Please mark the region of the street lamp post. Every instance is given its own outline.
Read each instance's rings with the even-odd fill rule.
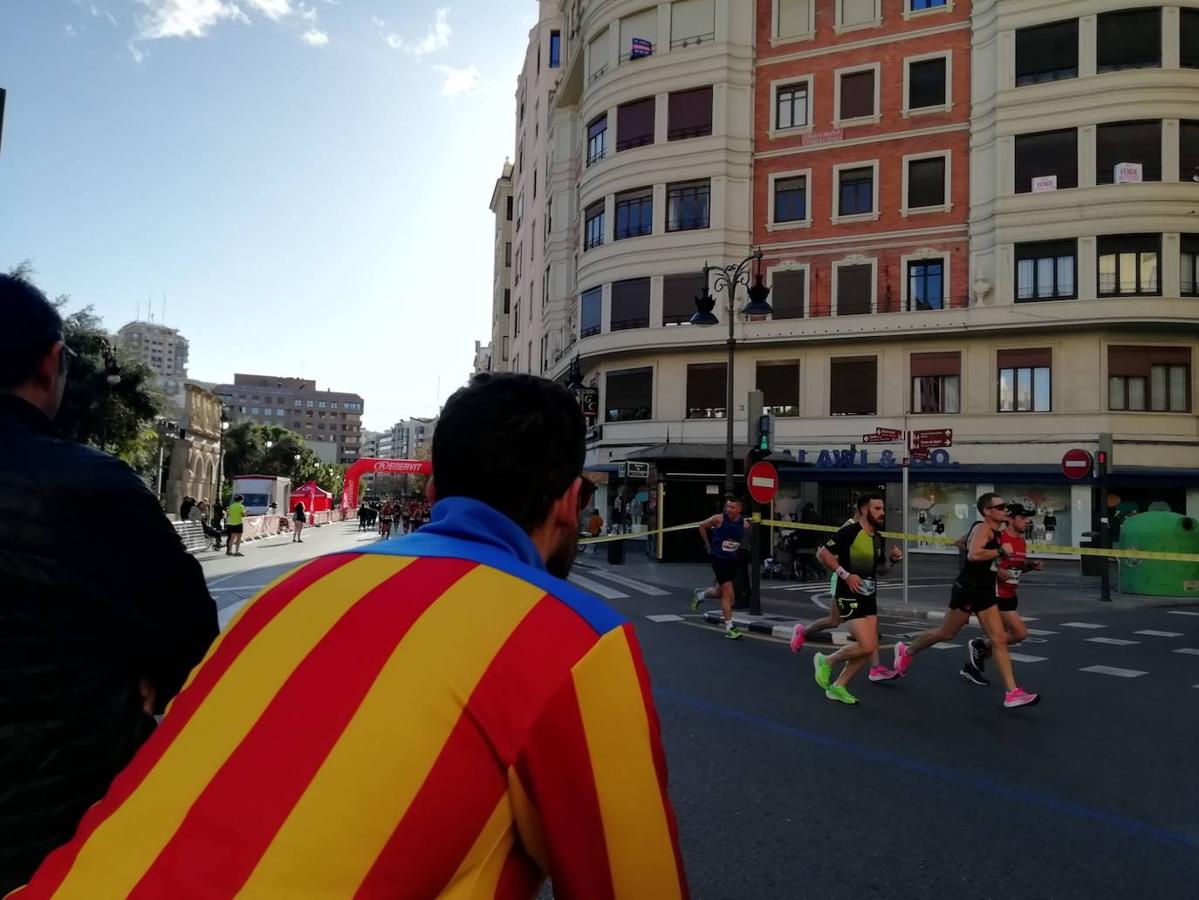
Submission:
[[[225,433],[230,428],[230,421],[224,404],[222,404],[220,415],[220,430],[218,448],[218,464],[216,472],[217,477],[216,481],[214,497],[214,505],[221,500],[223,481],[223,465],[224,461],[223,448],[223,444]]]
[[[704,284],[703,293],[695,297],[696,311],[689,324],[707,327],[718,324],[720,319],[712,313],[716,302],[709,290],[710,273],[715,273],[710,282],[711,288],[719,294],[723,289],[727,296],[728,337],[727,342],[728,356],[726,376],[726,442],[724,491],[726,495],[734,495],[734,368],[736,341],[734,332],[735,296],[738,285],[746,286],[749,301],[742,311],[745,316],[762,316],[771,314],[773,310],[767,301],[770,291],[763,283],[761,271],[762,250],[758,249],[740,263],[723,267],[703,265]],[[752,263],[754,271],[752,285],[750,271]]]
[[[111,414],[111,399],[112,389],[121,384],[121,378],[118,361],[111,345],[106,339],[101,339],[101,352],[104,364],[106,389],[105,393],[100,438],[100,450],[107,452],[108,420]]]

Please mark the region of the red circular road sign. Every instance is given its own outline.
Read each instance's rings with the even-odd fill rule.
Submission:
[[[779,477],[776,469],[770,462],[760,461],[751,466],[747,475],[748,488],[750,495],[755,502],[762,504],[767,504],[776,496],[779,486]]]
[[[1064,454],[1061,464],[1062,470],[1066,477],[1075,480],[1086,478],[1091,474],[1093,463],[1092,455],[1087,450],[1076,448],[1068,451]]]

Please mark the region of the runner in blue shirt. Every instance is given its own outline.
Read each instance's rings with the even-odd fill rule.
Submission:
[[[735,497],[727,497],[723,512],[706,520],[699,525],[700,536],[708,553],[714,573],[716,585],[711,588],[698,588],[694,591],[691,607],[695,611],[705,599],[720,599],[726,638],[735,640],[743,636],[733,623],[732,618],[738,563],[738,551],[745,536],[745,523],[742,516],[743,502]]]

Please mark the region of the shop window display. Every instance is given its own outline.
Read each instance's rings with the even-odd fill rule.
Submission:
[[[1019,503],[1034,510],[1026,540],[1036,543],[1071,545],[1072,519],[1069,485],[1000,485],[995,488],[1008,502]]]
[[[926,483],[912,483],[909,488],[909,524],[913,533],[935,537],[944,537],[955,540],[965,535],[971,525],[977,518],[977,490],[974,484]],[[938,542],[922,541],[917,545],[922,548],[954,549]]]

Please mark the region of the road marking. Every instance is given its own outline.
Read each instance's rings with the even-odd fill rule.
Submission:
[[[654,622],[660,623],[684,621],[682,616],[672,614],[661,614],[657,615],[647,615],[646,618]]]
[[[1050,630],[1035,629],[1027,629],[1028,634],[1039,636],[1044,636],[1057,634],[1058,632]]]
[[[1088,672],[1126,678],[1133,678],[1143,676],[1149,672],[1099,665],[1081,668],[1080,671]]]
[[[1082,622],[1068,622],[1064,623],[1061,623],[1062,627],[1067,627],[1085,629],[1100,629],[1106,627],[1106,626],[1098,624]]]
[[[1087,642],[1118,646],[1126,646],[1139,644],[1140,642],[1131,640],[1103,637],[1086,638]]]
[[[1047,661],[1047,658],[1038,656],[1009,652],[1010,659],[1017,662],[1026,663],[1034,663],[1043,661]]]
[[[940,642],[932,645],[933,649],[945,650],[948,649],[959,648],[964,645],[956,643],[944,642]]]
[[[592,574],[633,589],[648,596],[668,596],[669,592],[648,584],[603,570],[590,570]]]
[[[1167,614],[1181,615],[1186,616],[1199,616],[1199,611],[1168,610],[1167,609]]]
[[[1039,621],[1039,617],[1030,617],[1024,616],[1026,617],[1022,617],[1025,622],[1030,622]]]
[[[1180,648],[1173,651],[1173,652],[1182,654],[1191,655],[1199,655],[1199,649],[1193,648]]]
[[[584,577],[577,574],[571,574],[569,580],[573,583],[600,596],[605,599],[627,599],[629,595],[603,584]]]
[[[1140,630],[1133,632],[1136,634],[1157,637],[1165,637],[1170,638],[1183,636],[1183,633],[1175,632],[1152,630]]]

